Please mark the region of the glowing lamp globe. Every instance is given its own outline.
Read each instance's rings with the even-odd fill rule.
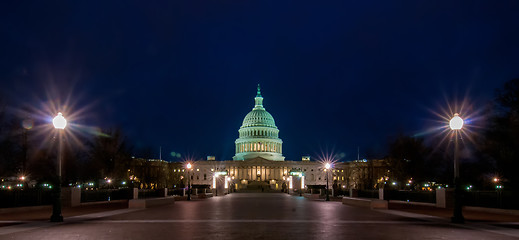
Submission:
[[[330,163],[326,163],[325,166],[325,167],[327,170],[330,169],[331,166]]]
[[[454,130],[460,130],[463,126],[464,122],[462,118],[461,117],[460,118],[458,113],[455,113],[453,118],[451,119],[449,124],[451,129]]]
[[[63,117],[61,112],[59,112],[57,116],[53,118],[53,124],[56,129],[64,129],[66,127],[67,123],[66,119]]]
[[[190,170],[192,166],[189,162],[187,165],[188,170],[189,168]]]

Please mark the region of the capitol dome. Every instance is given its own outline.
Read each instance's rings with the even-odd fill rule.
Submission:
[[[263,106],[263,98],[261,95],[260,87],[258,84],[257,94],[255,98],[255,105],[251,112],[246,115],[239,130],[239,138],[235,141],[236,147],[236,155],[232,158],[235,160],[243,160],[261,157],[269,160],[282,161],[285,159],[282,155],[282,140],[278,138],[279,131],[275,124],[275,120],[271,114],[267,112]]]
[[[274,119],[270,113],[263,109],[254,109],[246,115],[243,121],[242,126],[241,128],[250,127],[259,127],[257,126],[268,127],[277,128],[275,124],[275,123]]]

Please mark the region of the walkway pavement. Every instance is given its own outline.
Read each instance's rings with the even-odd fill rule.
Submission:
[[[413,213],[428,215],[448,219],[453,216],[453,209],[444,209],[426,206],[413,205],[407,204],[394,204],[390,203],[389,206],[390,209]],[[463,214],[467,222],[519,222],[519,215],[505,214],[489,213],[464,209]]]
[[[48,208],[44,209],[41,209],[29,211],[18,212],[4,213],[0,214],[0,226],[6,226],[25,222],[44,221],[49,221],[50,217],[52,213],[52,208]],[[62,208],[62,214],[64,218],[68,218],[72,217],[96,213],[128,208],[128,202],[121,202],[110,202],[101,204],[83,205],[85,206]]]
[[[271,193],[241,193],[195,201],[178,201],[171,205],[140,210],[126,209],[124,205],[90,206],[73,209],[64,209],[65,223],[48,223],[49,212],[20,214],[16,215],[0,214],[0,221],[24,221],[8,226],[0,227],[0,239],[161,239],[168,238],[191,239],[317,239],[439,239],[519,239],[519,222],[512,218],[508,219],[497,218],[498,222],[486,217],[481,220],[470,221],[466,224],[452,224],[448,221],[449,213],[432,209],[420,209],[402,208],[398,210],[373,210],[348,206],[338,202],[313,201],[302,197]],[[470,219],[473,214],[468,212],[464,215]]]

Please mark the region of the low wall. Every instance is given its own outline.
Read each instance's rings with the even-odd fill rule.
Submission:
[[[303,194],[304,197],[310,199],[319,199],[320,197],[320,195],[318,194]]]
[[[111,204],[126,203],[130,200],[122,199],[124,200],[118,200],[104,201],[88,202],[84,202],[80,203],[80,206],[89,206],[94,205]]]
[[[175,197],[164,197],[162,198],[158,198],[138,199],[133,199],[129,200],[128,204],[128,208],[147,208],[156,206],[160,206],[172,204],[175,202]]]
[[[420,206],[435,207],[440,208],[442,207],[438,207],[437,204],[433,203],[415,202],[407,201],[393,200],[389,200],[389,203],[396,204],[411,205]]]
[[[211,193],[200,193],[196,196],[201,199],[213,197],[213,194]]]
[[[175,202],[175,197],[165,197],[163,198],[158,198],[138,199],[133,199],[128,201],[128,208],[147,208],[157,206],[161,206],[165,205],[172,204]]]
[[[503,209],[491,208],[479,207],[463,206],[464,211],[465,210],[481,212],[488,213],[496,214],[513,215],[519,216],[519,210]]]
[[[388,209],[388,201],[386,200],[375,199],[355,198],[347,197],[343,197],[342,202],[342,204],[355,206],[362,207],[366,207],[372,209]]]

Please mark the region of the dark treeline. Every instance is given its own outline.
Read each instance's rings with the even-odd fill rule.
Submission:
[[[489,103],[481,119],[485,119],[483,126],[478,126],[478,129],[472,129],[470,137],[472,141],[464,140],[460,147],[460,174],[463,182],[474,186],[480,189],[491,189],[500,184],[510,189],[519,189],[519,175],[516,171],[519,167],[519,78],[507,82],[501,89],[496,90],[495,99]],[[425,139],[401,135],[389,142],[386,159],[394,177],[400,182],[405,182],[412,178],[415,182],[432,181],[443,183],[453,183],[453,145],[448,142],[453,140],[448,138],[442,142],[442,136],[437,136],[427,140],[431,144],[426,144]]]

